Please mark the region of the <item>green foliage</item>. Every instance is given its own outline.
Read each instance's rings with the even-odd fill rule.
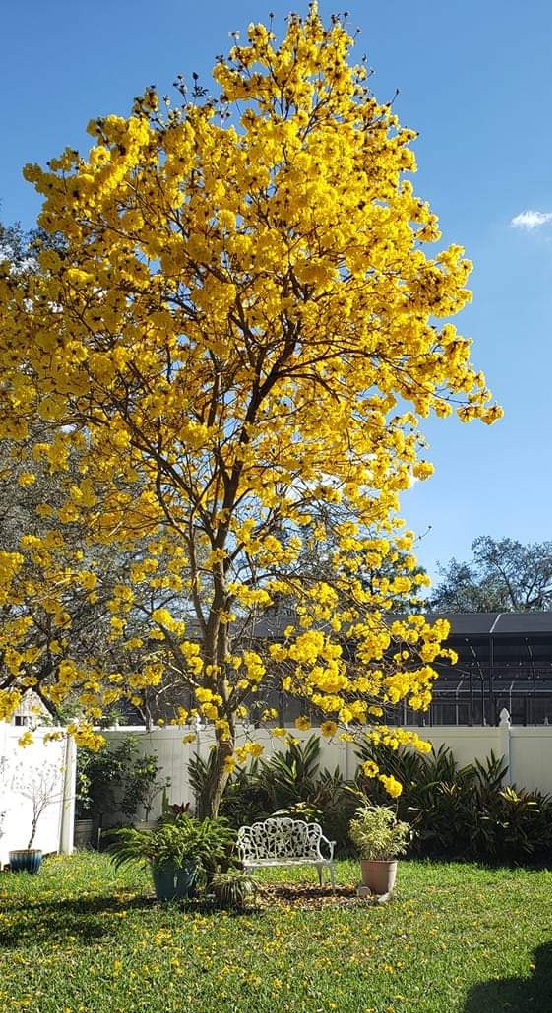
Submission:
[[[364,746],[357,753],[359,760],[376,759],[383,773],[392,775],[403,784],[403,793],[396,802],[397,816],[412,825],[413,837],[409,849],[410,855],[513,864],[545,862],[552,846],[552,798],[539,793],[503,786],[507,765],[491,752],[489,758],[460,767],[450,749],[444,746],[426,755],[405,749],[397,750]],[[333,773],[320,766],[321,744],[316,735],[301,743],[293,742],[270,758],[252,761],[248,767],[240,768],[229,780],[222,799],[221,813],[233,829],[276,813],[320,823],[326,836],[336,841],[338,854],[350,853],[349,824],[359,803],[338,767]],[[132,780],[138,760],[138,776],[142,759],[149,785],[158,772],[157,757],[136,757],[134,745],[128,739],[114,749],[91,755],[94,777],[92,814],[111,811],[121,799],[129,815],[134,813],[142,785]],[[196,815],[202,819],[201,799],[210,797],[205,787],[215,775],[216,757],[214,749],[205,760],[195,756],[189,767],[190,781],[199,803]],[[389,798],[379,781],[365,778],[359,767],[354,784],[373,805],[387,806]],[[179,807],[165,806],[165,816],[178,815]],[[88,767],[81,766],[80,773],[88,775]]]
[[[248,767],[241,768],[228,780],[222,800],[221,812],[235,828],[277,813],[320,823],[327,837],[336,841],[341,852],[348,850],[348,823],[353,814],[356,804],[347,789],[347,784],[339,768],[332,772],[320,766],[321,743],[318,736],[314,735],[302,743],[290,742],[284,751],[276,753],[268,759],[253,760]],[[202,815],[201,799],[209,797],[207,789],[215,770],[216,760],[214,749],[206,761],[196,756],[190,761],[189,770],[190,783],[199,802],[198,815]]]
[[[320,823],[323,817],[323,811],[316,806],[308,802],[300,802],[282,809],[274,811],[272,815],[276,817],[288,817],[294,819],[299,819],[308,822],[316,822]]]
[[[139,754],[134,758],[127,775],[121,804],[121,808],[125,815],[134,815],[142,805],[145,812],[145,819],[148,820],[156,797],[170,787],[170,778],[159,778],[160,767],[159,759],[156,753]]]
[[[245,824],[249,824],[258,818],[262,818],[270,814],[270,805],[264,788],[258,781],[259,763],[258,759],[253,759],[247,767],[238,768],[228,781],[224,792],[220,811],[236,829]]]
[[[552,843],[552,798],[544,794],[502,786],[508,768],[504,760],[493,753],[482,762],[476,760],[461,768],[449,748],[442,746],[437,750],[425,755],[404,749],[396,751],[384,748],[362,747],[358,754],[361,760],[376,759],[384,773],[393,775],[403,784],[403,792],[397,801],[398,816],[411,822],[414,834],[410,852],[420,856],[517,864],[547,860]],[[359,773],[356,778],[358,787],[366,793],[372,803],[381,804],[387,801],[383,787]]]
[[[277,809],[284,810],[301,802],[309,802],[313,804],[320,764],[320,742],[318,736],[313,735],[303,743],[291,742],[284,752],[277,752],[270,759],[260,761],[256,775],[258,785],[265,795],[268,809],[273,812]]]
[[[185,815],[172,821],[164,821],[154,830],[143,830],[132,827],[123,827],[110,833],[112,840],[107,850],[116,869],[135,861],[159,868],[168,864],[178,869],[183,867],[185,863],[194,862],[200,865],[207,874],[213,875],[220,863],[226,861],[235,841],[235,834],[221,818],[208,818],[201,820]]]
[[[548,859],[552,845],[552,798],[535,791],[517,790],[513,787],[507,787],[488,800],[479,821],[477,838],[478,850],[496,861],[522,864],[533,861],[542,861]]]
[[[313,797],[313,803],[318,806],[322,814],[320,821],[327,838],[336,841],[339,854],[349,853],[348,832],[348,826],[354,811],[356,803],[349,790],[350,784],[345,779],[338,766],[333,773],[325,769],[320,771],[315,787],[315,793]]]
[[[235,868],[231,868],[226,871],[215,873],[210,884],[210,889],[220,907],[242,912],[251,905],[259,891],[258,882],[245,872]]]
[[[126,736],[119,744],[95,751],[80,747],[78,752],[77,769],[77,818],[93,818],[100,826],[106,814],[119,811],[129,819],[135,817],[141,805],[145,810],[145,819],[149,818],[155,797],[170,785],[170,779],[159,777],[160,768],[159,759],[156,753],[140,754],[136,736]]]
[[[496,540],[488,536],[481,536],[472,541],[472,560],[462,562],[452,558],[446,566],[439,566],[440,582],[434,589],[428,606],[436,612],[529,612],[549,610],[552,606],[552,541],[524,545],[517,541],[507,538]]]
[[[357,810],[354,818],[349,823],[349,834],[360,859],[372,861],[386,861],[394,859],[406,853],[411,832],[409,824],[404,821],[398,820],[394,810],[387,806],[376,806],[364,805]]]
[[[256,783],[257,761],[253,760],[248,768],[239,768],[226,784],[220,812],[236,828],[245,823],[250,822],[250,817],[263,809],[266,797]],[[209,806],[208,801],[217,776],[217,749],[212,747],[206,760],[197,754],[189,758],[188,775],[190,786],[194,794],[196,815],[201,818],[207,814]]]

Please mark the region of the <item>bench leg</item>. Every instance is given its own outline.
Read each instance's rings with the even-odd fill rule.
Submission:
[[[335,892],[335,872],[333,864],[328,865],[332,887],[332,891]],[[319,886],[323,886],[323,870],[324,866],[317,864],[316,867],[318,874]]]

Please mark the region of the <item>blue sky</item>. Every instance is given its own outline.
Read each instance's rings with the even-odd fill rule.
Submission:
[[[421,538],[418,549],[419,560],[434,572],[436,560],[468,557],[472,540],[480,533],[532,542],[552,538],[549,504],[552,494],[550,403],[552,399],[552,218],[552,135],[549,106],[552,89],[552,5],[546,0],[529,0],[525,5],[511,0],[439,0],[401,0],[377,4],[357,1],[348,5],[351,26],[363,29],[356,50],[367,55],[375,74],[370,83],[381,101],[401,90],[395,106],[402,122],[418,130],[416,190],[440,217],[444,242],[461,242],[474,262],[473,303],[456,321],[461,331],[474,339],[473,357],[506,411],[505,419],[492,427],[446,421],[426,424],[436,474],[429,482],[415,485],[404,497],[403,514]],[[188,0],[95,0],[95,4],[32,1],[6,5],[2,18],[0,135],[4,142],[0,170],[2,220],[32,225],[40,204],[20,174],[25,161],[44,162],[67,146],[87,149],[86,123],[95,115],[128,112],[132,97],[153,82],[166,94],[177,74],[208,76],[217,54],[228,50],[230,31],[243,31],[250,21],[265,21],[272,9],[278,31],[290,7],[279,0],[192,3]],[[325,17],[338,8],[324,2],[319,7]],[[523,217],[516,227],[511,221],[529,211],[541,214]]]

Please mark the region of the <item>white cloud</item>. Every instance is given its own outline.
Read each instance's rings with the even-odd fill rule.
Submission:
[[[552,221],[552,213],[547,213],[539,211],[527,210],[515,216],[510,223],[512,227],[520,228],[531,229],[540,227]]]

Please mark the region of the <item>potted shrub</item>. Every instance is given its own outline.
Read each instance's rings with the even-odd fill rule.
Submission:
[[[135,827],[124,827],[111,833],[112,842],[107,849],[116,868],[133,861],[137,861],[151,868],[157,899],[164,901],[189,896],[200,870],[204,872],[210,883],[221,862],[225,861],[234,843],[235,834],[222,819],[208,818],[200,820],[185,814],[171,821],[163,821],[154,829],[139,829]]]
[[[252,904],[259,890],[258,883],[244,871],[237,868],[231,868],[224,872],[216,872],[209,887],[219,907],[237,911],[244,911]]]
[[[11,871],[35,873],[39,870],[42,860],[42,850],[33,848],[38,822],[45,809],[60,798],[60,769],[54,764],[45,764],[41,768],[29,769],[21,763],[16,770],[12,786],[15,791],[29,801],[31,805],[31,824],[29,841],[26,848],[9,851],[9,863]]]
[[[161,769],[159,758],[156,753],[149,753],[135,757],[127,778],[121,804],[121,812],[135,822],[135,815],[140,808],[144,810],[143,818],[136,824],[140,830],[156,824],[157,820],[152,820],[151,815],[155,800],[160,794],[166,793],[171,784],[171,778],[159,776]]]
[[[362,886],[369,888],[371,892],[381,895],[389,894],[394,888],[397,870],[397,858],[406,852],[411,832],[409,824],[398,819],[392,808],[384,806],[373,806],[366,804],[358,809],[349,824],[349,836],[358,853],[361,869]]]
[[[116,815],[121,814],[129,822],[135,822],[140,808],[144,809],[144,820],[140,821],[138,828],[145,828],[142,824],[154,825],[157,821],[150,818],[156,797],[170,786],[170,778],[160,776],[161,769],[159,759],[156,753],[140,754],[137,736],[130,735],[120,742],[96,751],[79,747],[77,769],[77,806],[75,832],[75,844],[86,829],[81,821],[93,820],[92,838],[97,842],[101,832],[115,822],[122,822]]]

